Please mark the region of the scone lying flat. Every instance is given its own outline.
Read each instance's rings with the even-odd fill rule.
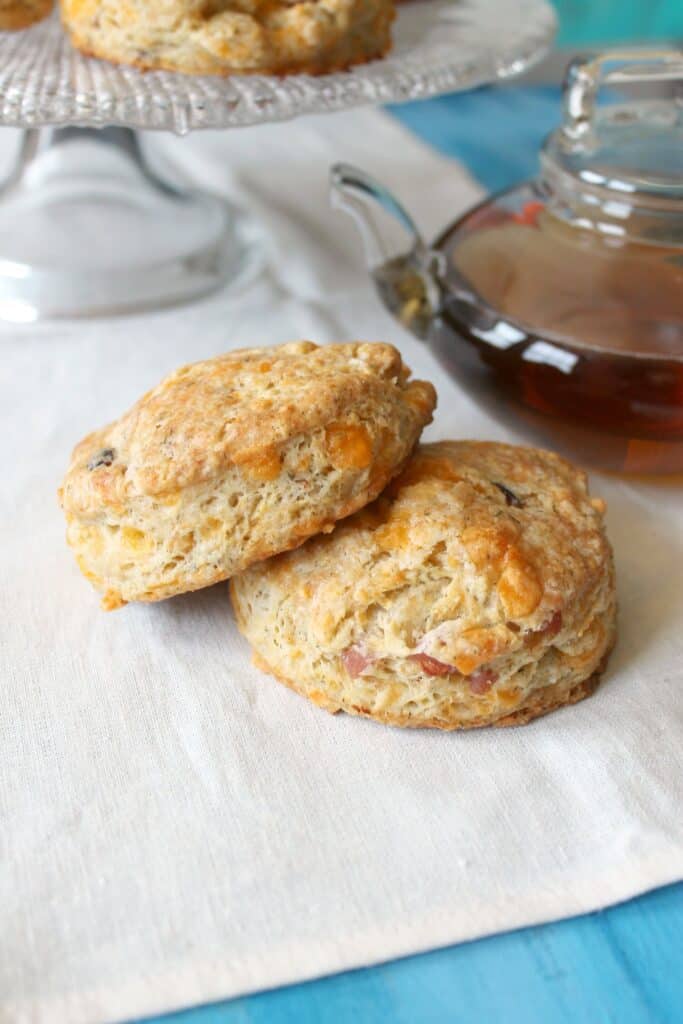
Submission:
[[[59,495],[68,522],[67,539],[85,576],[104,594],[103,607],[114,608],[129,601],[154,601],[215,583],[274,553],[292,548],[373,500],[402,467],[434,409],[436,398],[432,384],[408,380],[410,372],[393,346],[377,343],[350,343],[319,347],[309,341],[268,348],[240,350],[177,370],[144,396],[118,421],[87,436],[75,449]]]
[[[284,73],[301,72],[316,74],[337,70],[383,56],[391,46],[390,28],[394,15],[393,0],[209,0],[68,0],[61,0],[62,19],[74,45],[87,54],[144,68],[160,68],[192,74]]]
[[[604,502],[588,497],[585,475],[553,453],[495,443],[444,442],[420,446],[404,471],[377,501],[323,537],[315,538],[300,549],[251,568],[231,582],[231,594],[239,627],[255,649],[257,664],[328,711],[343,710],[394,725],[450,729],[521,723],[591,694],[615,637],[615,586],[611,550],[603,528]]]
[[[53,8],[53,0],[0,0],[0,31],[12,31],[24,29],[32,24],[45,18]]]

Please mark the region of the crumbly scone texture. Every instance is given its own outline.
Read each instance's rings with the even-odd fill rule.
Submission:
[[[158,68],[199,75],[249,73],[325,73],[381,57],[391,48],[390,28],[394,15],[393,0],[214,0],[80,0],[61,0],[62,19],[75,47],[90,55],[147,69]]]
[[[519,724],[584,697],[593,691],[615,638],[616,604],[613,558],[603,525],[604,502],[588,496],[586,475],[553,453],[498,443],[447,441],[419,446],[403,472],[373,504],[337,526],[331,535],[314,538],[297,550],[255,566],[231,581],[231,594],[238,625],[253,647],[257,664],[326,710],[367,716],[392,725],[450,729]]]
[[[53,8],[53,0],[0,0],[0,31],[12,31],[24,29],[46,17]]]
[[[432,384],[409,380],[410,372],[393,346],[381,343],[315,344],[303,341],[269,348],[243,349],[178,369],[145,395],[118,421],[85,437],[76,447],[59,495],[67,520],[67,537],[83,573],[103,595],[103,607],[114,608],[129,601],[154,601],[218,582],[277,552],[291,549],[372,501],[404,465],[437,404]]]

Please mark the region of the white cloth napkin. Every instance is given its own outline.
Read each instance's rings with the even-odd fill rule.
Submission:
[[[55,492],[72,446],[85,432],[117,415],[174,366],[234,347],[293,339],[386,339],[398,344],[416,372],[437,381],[441,405],[428,437],[505,436],[445,376],[428,352],[383,312],[361,266],[359,244],[349,223],[327,209],[327,169],[333,159],[350,158],[385,179],[404,197],[428,236],[477,196],[463,169],[429,151],[380,112],[359,112],[265,128],[157,142],[206,182],[242,196],[265,223],[270,268],[236,299],[221,295],[182,309],[123,320],[1,329],[2,489],[0,773],[0,1021],[75,1022],[117,1020],[245,993],[604,906],[683,876],[683,531],[680,489],[595,479],[593,489],[609,500],[608,524],[616,551],[621,603],[621,638],[601,688],[592,699],[521,729],[456,734],[393,730],[342,715],[330,717],[255,670],[232,619],[225,585],[158,604],[104,614],[66,547]]]

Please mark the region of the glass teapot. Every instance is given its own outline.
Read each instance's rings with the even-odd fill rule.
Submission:
[[[408,213],[384,187],[356,168],[337,164],[332,171],[332,202],[355,218],[363,238],[368,265],[383,302],[417,336],[428,341],[447,370],[493,414],[538,443],[561,450],[582,464],[625,473],[683,473],[683,101],[679,98],[596,107],[600,85],[683,79],[683,52],[634,52],[573,61],[565,78],[563,123],[543,144],[540,177],[488,199],[447,228],[431,246],[425,244]]]

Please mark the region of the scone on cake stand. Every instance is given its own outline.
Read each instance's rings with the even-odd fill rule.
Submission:
[[[0,320],[26,323],[44,318],[118,314],[185,302],[227,284],[238,286],[253,263],[259,244],[247,213],[210,194],[166,180],[148,163],[138,131],[163,130],[183,134],[199,128],[231,128],[288,119],[303,114],[414,99],[473,87],[519,74],[542,55],[554,35],[556,20],[546,0],[437,0],[400,4],[391,32],[393,45],[387,56],[341,70],[326,70],[301,40],[314,30],[309,26],[293,47],[288,33],[273,27],[271,47],[278,73],[308,67],[317,74],[260,74],[271,57],[248,45],[242,61],[227,60],[218,22],[208,36],[174,37],[159,13],[137,41],[121,24],[109,34],[80,12],[107,8],[109,27],[119,3],[109,0],[76,6],[64,0],[62,6],[75,42],[81,49],[110,57],[112,62],[87,57],[71,45],[56,13],[22,31],[0,32],[0,124],[26,129],[16,164],[0,191]],[[355,10],[360,32],[353,48],[344,39],[328,49],[328,66],[343,68],[386,49],[386,8],[375,0],[334,0]],[[48,5],[18,0],[9,7],[42,10]],[[126,6],[148,10],[156,5],[138,0]],[[143,68],[176,68],[182,70],[142,70],[116,60],[135,62]],[[293,19],[298,5],[281,15]]]

